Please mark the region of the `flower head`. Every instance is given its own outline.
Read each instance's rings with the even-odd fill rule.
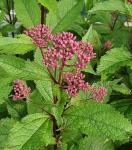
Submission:
[[[66,73],[64,76],[65,81],[67,82],[68,86],[66,90],[66,92],[70,94],[71,96],[75,96],[79,90],[81,90],[88,91],[89,89],[89,84],[84,81],[85,75],[81,73],[75,73],[77,74],[71,73]]]
[[[14,91],[13,99],[14,101],[19,100],[26,98],[29,94],[31,90],[30,88],[25,85],[24,81],[20,80],[15,80],[13,84],[13,93]]]
[[[112,42],[109,40],[105,42],[104,45],[105,50],[106,49],[110,49],[112,46]]]
[[[132,4],[132,0],[128,0],[129,3]]]
[[[48,42],[54,37],[51,35],[51,32],[47,26],[43,25],[39,25],[37,26],[25,31],[25,34],[32,38],[34,43],[39,47],[41,48],[46,47],[47,47]]]
[[[96,87],[92,89],[93,96],[93,100],[94,99],[98,102],[103,102],[104,98],[105,97],[107,93],[107,89],[103,87],[100,87],[96,88]]]
[[[39,25],[36,27],[32,28],[29,30],[25,31],[26,34],[31,37],[36,45],[41,48],[41,53],[43,54],[43,58],[42,62],[47,68],[52,80],[56,83],[58,84],[69,93],[71,97],[75,96],[79,91],[80,90],[82,90],[86,92],[88,91],[92,93],[93,94],[93,98],[97,100],[98,102],[102,102],[103,98],[106,93],[106,89],[101,87],[102,88],[94,88],[90,85],[84,80],[85,76],[85,75],[80,72],[84,69],[85,69],[90,62],[91,59],[95,58],[96,55],[93,51],[93,46],[89,43],[82,41],[77,41],[75,36],[72,33],[68,32],[63,32],[52,35],[48,27],[44,25]],[[15,90],[14,100],[20,98],[22,99],[28,95],[30,91],[23,83],[23,82],[18,80],[14,85],[14,92]],[[109,41],[108,40],[104,47],[109,47],[111,46]],[[20,87],[21,88],[16,88],[16,87]],[[67,68],[67,67],[71,67],[71,68]]]
[[[95,53],[93,52],[93,48],[91,44],[89,43],[87,43],[82,41],[80,42],[79,43],[79,49],[77,53],[78,57],[76,64],[77,71],[78,70],[83,69],[89,64],[91,59],[94,58],[95,58]]]
[[[63,64],[65,64],[67,60],[71,60],[73,57],[73,56],[79,48],[78,41],[77,43],[76,38],[72,33],[68,32],[61,32],[63,33],[58,33],[58,34],[54,36],[54,41],[53,39],[54,43],[53,46],[59,53],[59,55],[62,60]]]

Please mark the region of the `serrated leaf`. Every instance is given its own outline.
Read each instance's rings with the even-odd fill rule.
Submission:
[[[0,53],[11,54],[24,54],[30,51],[35,49],[35,46],[32,42],[30,38],[24,35],[21,35],[21,36],[17,38],[3,37],[0,38]]]
[[[34,62],[32,62],[26,61],[20,58],[14,56],[4,55],[0,55],[0,67],[2,67],[9,75],[15,79],[33,80],[49,80],[49,76],[47,72],[48,71],[43,68],[43,67],[39,65]]]
[[[123,94],[130,95],[131,94],[131,90],[124,84],[123,83],[119,85],[119,84],[114,85],[112,88],[114,90]]]
[[[34,26],[40,23],[40,10],[38,5],[36,1],[37,0],[14,0],[15,5],[14,3],[14,5],[17,17],[19,21],[21,21],[24,26],[24,27],[29,28]]]
[[[35,81],[36,85],[36,86],[38,90],[41,94],[47,103],[52,103],[53,101],[53,94],[52,87],[52,83],[49,79],[49,81],[42,81],[44,82],[40,81]],[[40,49],[37,49],[35,53],[35,57],[34,55],[35,59],[35,62],[43,66],[44,67],[42,64],[42,55],[40,51]]]
[[[54,32],[58,32],[68,29],[69,26],[77,19],[80,14],[83,7],[83,5],[84,1],[82,0],[63,0],[59,2],[58,3],[58,15],[60,16],[56,16],[54,13],[50,12],[47,16],[47,25],[51,27],[53,31]]]
[[[83,41],[89,42],[97,49],[99,49],[101,47],[101,43],[98,33],[97,34],[96,30],[94,30],[92,25],[91,25],[87,32],[82,38]]]
[[[16,119],[20,119],[26,115],[27,113],[26,109],[26,105],[25,101],[22,101],[14,102],[11,100],[6,100],[7,108],[9,114],[12,118]]]
[[[13,126],[16,122],[16,121],[12,119],[7,118],[0,121],[0,150],[4,150],[4,148],[6,144],[9,133]]]
[[[12,88],[11,83],[12,80],[9,78],[1,78],[0,81],[0,104],[4,103],[5,101],[5,99],[7,99],[10,93]]]
[[[114,140],[120,140],[118,141],[128,140],[130,136],[132,133],[132,124],[122,115],[110,106],[107,104],[99,104],[92,102],[84,102],[77,106],[73,106],[72,108],[67,110],[64,115],[66,124],[65,127],[66,128],[73,130],[78,130],[85,134],[95,136],[93,135],[98,136]]]
[[[124,114],[124,113],[128,108],[128,107],[132,105],[132,100],[130,99],[121,99],[119,100],[113,101],[111,104],[111,106],[115,108],[117,110]]]
[[[90,137],[86,137],[80,140],[79,139],[78,146],[78,150],[115,150],[114,146],[112,142],[106,139],[107,140],[99,138],[92,136],[88,136]]]
[[[105,72],[111,74],[115,73],[120,67],[127,65],[128,61],[132,59],[132,55],[131,54],[127,49],[122,47],[123,48],[114,48],[108,51],[105,55],[101,57],[100,62],[100,63],[97,68],[97,73],[99,73],[100,74]]]
[[[87,66],[83,71],[87,73],[91,73],[90,74],[96,75],[96,73],[93,69],[92,65],[90,64],[87,65]]]
[[[107,0],[107,1],[96,3],[96,5],[88,12],[93,12],[91,13],[98,11],[118,11],[124,13],[126,12],[125,5],[123,1],[119,0]]]
[[[16,124],[13,129],[11,129],[8,140],[6,146],[4,150],[31,150],[29,149],[36,150],[40,150],[43,146],[51,144],[54,144],[55,141],[53,137],[52,136],[52,124],[50,120],[49,121],[49,117],[43,114],[39,113],[35,114],[29,115],[27,117],[23,118],[21,122]]]
[[[34,90],[30,95],[28,98],[27,103],[27,109],[29,114],[40,113],[44,111],[45,110],[49,112],[51,111],[52,104],[48,101],[43,98],[41,94],[40,94],[38,90]]]
[[[53,98],[52,87],[51,81],[35,81],[36,85],[37,88],[45,100],[51,102],[52,103],[53,102]]]
[[[126,1],[125,6],[129,15],[132,16],[132,7],[130,3],[129,2],[127,3]]]

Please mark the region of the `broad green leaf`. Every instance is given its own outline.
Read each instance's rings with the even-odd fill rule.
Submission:
[[[53,32],[58,32],[68,29],[69,27],[79,16],[83,7],[84,1],[82,0],[60,0],[62,1],[58,2],[58,13],[59,17],[54,14],[55,13],[50,12],[47,16],[47,25],[48,25],[52,28]]]
[[[89,73],[95,75],[96,75],[96,73],[93,69],[92,65],[91,64],[87,65],[87,66],[83,71],[87,73]]]
[[[78,150],[115,150],[114,145],[114,144],[107,139],[106,140],[104,139],[99,138],[92,136],[88,136],[90,137],[86,137],[83,139],[79,140],[78,145],[77,143],[78,147]]]
[[[125,115],[128,119],[132,121],[132,104],[131,105],[130,104],[128,108],[125,112]]]
[[[93,5],[93,0],[92,1],[90,0],[84,0],[85,4],[85,5],[86,10],[89,10]]]
[[[13,126],[16,122],[16,121],[12,119],[7,118],[0,121],[0,150],[4,150],[5,144],[6,146],[8,136],[10,131],[13,127]]]
[[[114,90],[123,94],[130,95],[131,94],[131,90],[124,84],[123,83],[119,85],[119,84],[114,85],[112,88]]]
[[[48,9],[49,11],[53,11],[52,12],[57,14],[58,9],[57,6],[57,1],[55,0],[47,0],[49,1],[45,0],[38,0],[39,4],[40,2],[41,4],[42,5]]]
[[[66,129],[77,130],[77,129],[83,133],[87,135],[97,136],[119,141],[128,140],[130,136],[132,133],[132,124],[122,115],[110,106],[107,104],[99,104],[91,101],[87,102],[89,101],[81,103],[77,106],[73,106],[65,112],[64,116],[65,118],[65,127]]]
[[[124,113],[128,108],[128,107],[132,105],[132,100],[130,99],[121,99],[119,100],[113,101],[111,104],[111,106],[115,108],[117,110],[124,114]]]
[[[3,37],[0,38],[0,53],[11,54],[23,54],[27,53],[27,52],[35,49],[35,46],[32,42],[30,38],[25,35],[21,35],[21,36],[17,38]]]
[[[44,146],[51,144],[54,144],[55,141],[53,137],[52,136],[52,123],[49,118],[49,117],[43,114],[39,113],[35,114],[29,115],[27,117],[23,118],[21,122],[16,124],[11,130],[9,136],[6,146],[4,150],[39,150]]]
[[[1,22],[4,18],[5,13],[4,12],[3,10],[0,10],[0,20]]]
[[[36,85],[37,88],[42,95],[45,100],[51,102],[51,104],[53,99],[52,86],[50,79],[49,81],[35,81]]]
[[[5,99],[7,99],[10,93],[12,88],[11,83],[12,80],[9,78],[0,78],[0,104],[4,103],[5,101]]]
[[[45,100],[39,92],[38,90],[34,90],[30,95],[27,100],[27,109],[29,114],[39,113],[44,112],[45,109],[47,112],[51,112],[52,105],[50,101]]]
[[[9,114],[12,118],[16,119],[20,119],[26,115],[27,113],[26,109],[26,105],[25,101],[21,101],[13,102],[13,101],[11,98],[10,100],[6,100],[7,108]]]
[[[126,2],[125,5],[126,8],[129,15],[132,16],[132,5],[131,4]]]
[[[24,26],[24,27],[29,28],[35,26],[40,23],[40,10],[38,5],[36,1],[37,0],[14,0],[15,6],[14,4],[15,8],[16,14],[19,21],[21,21]]]
[[[115,11],[118,11],[124,13],[126,12],[125,5],[123,1],[119,0],[107,0],[107,1],[96,3],[96,5],[88,12],[93,12],[91,13],[98,11],[113,11],[111,12]]]
[[[53,83],[49,80],[50,81],[42,81],[44,82],[40,81],[35,81],[36,85],[36,86],[38,90],[41,94],[45,100],[46,101],[49,103],[50,103],[54,102],[52,101],[53,99],[52,84]],[[40,65],[44,67],[42,64],[42,55],[40,51],[40,49],[37,49],[35,53],[35,57],[34,55],[35,59],[35,62]]]
[[[47,72],[48,71],[43,68],[43,67],[39,65],[34,62],[26,61],[20,58],[14,56],[4,55],[0,55],[0,67],[2,67],[9,75],[15,79],[33,80],[49,80],[49,76]]]
[[[94,30],[92,25],[91,25],[87,33],[83,36],[82,40],[85,41],[89,42],[97,49],[99,49],[101,47],[101,43],[100,38],[97,32]]]
[[[127,49],[122,47],[123,48],[114,48],[108,51],[105,55],[101,57],[100,62],[100,63],[97,68],[97,73],[102,74],[100,73],[104,73],[104,72],[113,74],[114,73],[121,67],[127,65],[128,61],[130,61],[132,59],[132,55],[131,54]]]

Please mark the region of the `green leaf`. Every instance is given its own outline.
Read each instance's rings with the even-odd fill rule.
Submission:
[[[15,120],[7,118],[0,121],[0,150],[4,150],[5,144],[6,146],[8,136],[10,131],[15,123],[16,123]]]
[[[92,136],[88,136],[90,137],[86,137],[83,139],[79,140],[78,145],[78,150],[115,150],[113,143],[109,141],[106,139],[107,140],[99,138]]]
[[[14,56],[4,55],[0,55],[0,67],[1,67],[14,79],[32,80],[49,80],[49,76],[47,70],[46,71],[43,67],[39,65],[34,62],[32,62],[26,61],[20,58],[18,58]]]
[[[96,73],[93,69],[92,65],[91,64],[87,65],[87,66],[83,71],[87,73],[89,73],[95,75],[96,75]]]
[[[58,11],[59,17],[54,14],[55,13],[50,12],[47,17],[47,25],[51,27],[53,31],[54,32],[58,32],[68,29],[69,27],[79,16],[83,7],[83,5],[84,1],[82,0],[60,0],[62,1],[58,2],[58,9],[59,7]]]
[[[129,3],[125,3],[125,6],[129,15],[132,16],[132,5],[128,2]]]
[[[16,124],[12,130],[10,132],[8,140],[6,146],[4,150],[40,150],[43,146],[51,144],[54,144],[55,141],[53,137],[52,136],[52,124],[48,116],[45,115],[40,113],[41,114],[37,113],[37,114],[28,115],[27,117],[23,118],[21,122]]]
[[[51,81],[42,81],[44,82],[40,81],[35,81],[36,85],[37,88],[42,95],[45,100],[51,102],[51,104],[53,99],[52,86]]]
[[[124,84],[123,83],[119,85],[119,84],[114,85],[112,88],[114,90],[123,94],[130,95],[131,94],[131,90]]]
[[[49,81],[42,81],[44,82],[40,81],[35,81],[36,85],[36,86],[38,90],[41,94],[47,103],[52,103],[53,101],[52,102],[53,98],[52,85],[52,83],[49,79]],[[37,49],[35,53],[35,57],[34,55],[35,59],[35,62],[38,63],[38,64],[43,66],[44,67],[42,64],[42,55],[40,51],[40,49]]]
[[[100,104],[90,101],[92,102],[85,102],[81,103],[77,106],[74,106],[67,110],[64,115],[65,119],[65,124],[66,122],[65,128],[68,129],[74,130],[78,130],[85,134],[93,136],[95,135],[96,136],[102,137],[114,140],[120,140],[118,141],[128,140],[130,136],[132,133],[132,124],[122,115],[110,106],[107,104]]]
[[[11,100],[6,100],[7,108],[9,114],[12,118],[16,119],[20,119],[26,115],[27,113],[26,109],[26,105],[25,101],[20,101],[14,102]]]
[[[41,94],[40,94],[38,90],[34,90],[30,95],[28,98],[27,103],[27,109],[29,114],[40,113],[44,111],[45,110],[49,112],[51,111],[52,104],[48,101],[43,98]]]
[[[131,54],[127,49],[122,47],[123,48],[114,48],[108,51],[105,55],[101,57],[100,62],[100,63],[97,68],[97,73],[99,73],[100,74],[105,72],[113,74],[114,73],[118,70],[119,70],[120,67],[127,65],[128,61],[132,59],[132,55]]]
[[[37,0],[14,0],[15,4],[14,7],[15,5],[15,9],[18,20],[22,22],[24,26],[24,27],[29,28],[35,26],[40,23],[40,10],[38,5],[36,1]]]
[[[49,1],[45,0],[38,0],[39,4],[40,2],[41,4],[42,5],[48,9],[48,10],[54,12],[52,13],[57,13],[58,9],[57,5],[57,1],[55,0],[47,0]]]
[[[36,48],[35,46],[30,39],[30,38],[25,35],[21,35],[21,36],[17,38],[3,37],[0,38],[0,53],[11,54],[24,54],[30,51],[35,49]]]
[[[12,80],[9,78],[1,78],[0,81],[0,104],[4,103],[5,101],[5,99],[7,99],[10,93],[12,88],[11,83]]]
[[[132,105],[132,100],[130,99],[119,99],[121,100],[117,100],[111,103],[111,106],[115,108],[117,110],[124,114],[124,113],[128,108],[128,107]]]
[[[89,42],[97,49],[99,49],[101,47],[101,43],[98,33],[94,30],[92,25],[91,25],[87,33],[83,36],[82,40],[88,42]]]
[[[107,0],[107,1],[96,3],[96,5],[88,12],[93,12],[91,13],[98,11],[113,11],[111,12],[115,11],[118,11],[124,13],[126,12],[125,5],[123,1],[119,0]]]

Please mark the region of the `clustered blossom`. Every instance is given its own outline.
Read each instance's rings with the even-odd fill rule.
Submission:
[[[80,42],[79,43],[79,49],[77,53],[78,54],[78,58],[76,64],[77,70],[83,69],[84,68],[89,64],[91,59],[94,58],[95,58],[95,53],[93,53],[93,48],[91,44],[89,43],[87,43],[82,41]]]
[[[94,88],[96,87],[92,88],[93,98],[94,99],[98,102],[103,102],[104,97],[107,93],[107,92],[106,88],[102,87]]]
[[[76,52],[79,50],[79,45],[77,41],[76,42],[76,38],[72,33],[68,32],[61,32],[63,33],[58,33],[58,34],[54,36],[54,42],[53,47],[58,51],[59,55],[59,56],[62,60],[62,63],[65,64],[67,60],[71,60]]]
[[[68,87],[66,90],[66,92],[70,94],[71,96],[75,96],[79,90],[81,90],[88,91],[90,86],[89,85],[89,84],[84,81],[85,75],[81,73],[75,73],[77,74],[71,73],[66,73],[65,76],[65,80],[67,81]]]
[[[49,68],[49,67],[56,68],[57,68],[59,59],[59,55],[60,56],[56,49],[50,48],[49,49],[48,47],[47,52],[44,52],[43,59],[42,61],[45,66]]]
[[[29,94],[31,90],[30,88],[25,85],[24,81],[20,80],[15,80],[13,84],[13,99],[14,101],[19,100],[26,98]]]
[[[48,43],[52,38],[51,32],[47,26],[43,25],[39,25],[36,27],[34,27],[30,29],[25,31],[25,34],[32,38],[34,43],[39,47],[42,48],[46,46],[47,46]]]
[[[24,32],[31,37],[36,45],[41,48],[41,53],[43,54],[43,58],[42,62],[47,68],[49,72],[52,79],[62,87],[63,84],[66,88],[64,88],[68,94],[69,93],[71,97],[75,96],[80,90],[86,91],[84,92],[90,91],[93,93],[93,97],[99,101],[103,100],[103,93],[105,96],[105,91],[104,89],[104,94],[102,89],[95,89],[93,90],[90,85],[86,82],[84,81],[85,75],[82,74],[81,71],[86,68],[86,67],[90,62],[91,59],[95,58],[96,55],[93,51],[93,47],[90,43],[82,41],[77,41],[75,36],[72,33],[68,32],[63,32],[52,35],[49,29],[49,28],[44,25],[39,25]],[[67,71],[64,74],[64,70],[68,70],[67,66],[68,67],[72,67],[72,73]],[[56,73],[57,69],[59,74],[57,76]],[[109,45],[109,43],[107,43],[107,48]]]
[[[109,40],[105,42],[104,45],[105,50],[106,49],[110,49],[112,46],[112,42]]]
[[[132,0],[128,0],[129,3],[132,4]]]

